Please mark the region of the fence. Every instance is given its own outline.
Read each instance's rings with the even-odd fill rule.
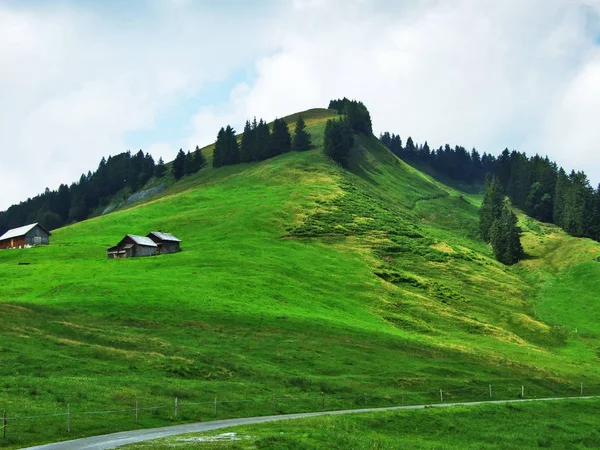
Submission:
[[[346,409],[353,409],[377,407],[493,400],[506,400],[518,398],[539,398],[558,397],[562,398],[600,395],[600,385],[586,385],[579,383],[567,385],[538,381],[528,383],[470,385],[461,387],[444,387],[420,391],[404,390],[383,393],[337,394],[323,392],[304,396],[290,395],[255,398],[225,398],[213,397],[199,401],[174,397],[172,401],[151,403],[151,399],[137,399],[130,405],[111,409],[87,410],[76,405],[66,404],[55,411],[29,414],[8,410],[3,410],[0,447],[18,447],[40,442],[45,442],[105,433],[173,424],[239,417]]]

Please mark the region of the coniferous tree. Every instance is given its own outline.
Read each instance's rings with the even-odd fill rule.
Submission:
[[[497,177],[496,176],[488,177],[486,179],[486,183],[483,202],[479,212],[480,223],[479,224],[480,235],[485,242],[490,242],[492,226],[495,220],[499,219],[502,213],[503,201],[504,197],[502,193],[502,188]]]
[[[270,129],[267,123],[261,118],[256,128],[256,141],[254,149],[255,153],[255,160],[260,161],[269,158],[269,148],[271,137]]]
[[[229,125],[225,128],[226,144],[226,164],[230,165],[239,164],[240,160],[239,144],[235,135],[235,130]]]
[[[345,165],[350,151],[354,144],[354,137],[349,122],[345,119],[340,120],[327,120],[324,136],[324,148],[325,154],[337,162]]]
[[[217,137],[214,148],[213,155],[213,167],[217,168],[223,166],[225,163],[226,148],[225,150],[226,143],[225,140],[225,129],[222,127],[219,131]]]
[[[302,115],[299,115],[296,124],[294,135],[293,144],[293,148],[297,150],[308,150],[311,146],[311,138],[310,134],[306,130],[306,125]]]
[[[256,131],[252,126],[249,120],[246,121],[241,141],[240,152],[240,162],[244,163],[254,161],[254,155],[253,148],[255,144],[256,138]]]
[[[196,172],[202,169],[206,164],[206,159],[204,155],[197,145],[196,147],[193,154],[194,162],[194,171]]]
[[[514,264],[520,260],[523,253],[523,249],[520,240],[520,229],[517,224],[518,220],[516,216],[512,211],[510,207],[510,201],[503,202],[500,218],[495,219],[490,230],[490,240],[496,259],[500,262],[507,265]]]
[[[273,123],[269,148],[269,157],[273,157],[286,152],[291,149],[291,136],[287,124],[284,119],[276,119]]]
[[[181,148],[173,162],[172,171],[175,180],[179,180],[185,173],[185,167],[186,155]]]
[[[185,156],[184,165],[184,169],[185,175],[190,175],[196,172],[194,158],[190,151],[188,151]]]
[[[156,166],[155,167],[154,172],[154,176],[157,178],[162,178],[166,173],[166,167],[162,158],[163,157],[160,157]]]

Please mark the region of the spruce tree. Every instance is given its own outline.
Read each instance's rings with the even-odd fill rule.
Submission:
[[[186,156],[182,149],[180,149],[174,161],[173,160],[172,172],[175,180],[179,180],[185,173],[185,164]]]
[[[484,192],[484,197],[482,205],[479,211],[479,217],[480,219],[479,228],[482,239],[486,242],[490,242],[490,232],[494,221],[500,217],[502,213],[503,201],[504,196],[498,179],[495,175],[490,178],[489,175],[486,179],[486,184]]]
[[[251,123],[247,119],[244,129],[241,141],[240,152],[240,162],[244,163],[254,161],[254,156],[253,147],[255,144],[255,140],[256,130],[252,127]]]
[[[276,119],[273,123],[272,131],[270,139],[269,151],[268,152],[268,157],[273,157],[286,152],[291,149],[291,136],[289,131],[288,126],[284,119]]]
[[[186,154],[184,162],[184,171],[186,175],[190,175],[194,173],[195,173],[194,157],[193,156],[189,150]]]
[[[310,134],[306,130],[306,125],[302,115],[299,115],[296,124],[294,135],[293,144],[293,148],[296,150],[308,150],[311,146],[311,138]]]
[[[157,178],[161,178],[165,175],[166,171],[166,167],[162,158],[163,157],[160,157],[157,164],[154,169],[154,176]]]
[[[254,149],[255,153],[255,160],[259,161],[269,158],[270,130],[268,124],[261,118],[256,128],[256,141]]]
[[[226,145],[225,138],[225,129],[222,127],[219,131],[217,137],[214,148],[213,155],[213,167],[217,168],[223,166],[225,163],[225,155],[226,151],[225,146]]]
[[[523,249],[520,240],[520,229],[517,224],[518,220],[516,216],[512,211],[510,207],[510,203],[508,200],[503,203],[500,217],[494,221],[490,230],[490,240],[496,259],[500,262],[507,265],[514,264],[520,260],[523,254]]]
[[[225,128],[225,152],[224,165],[231,165],[238,164],[240,161],[239,145],[236,138],[235,134],[235,130],[229,125]]]
[[[345,118],[341,120],[327,120],[324,136],[324,150],[325,154],[340,164],[345,165],[350,151],[354,144],[354,138],[352,130],[348,121]]]

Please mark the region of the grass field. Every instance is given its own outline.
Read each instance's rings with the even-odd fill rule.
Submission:
[[[211,450],[222,449],[234,450],[255,449],[289,450],[298,449],[308,450],[325,448],[336,449],[465,449],[554,448],[567,449],[598,448],[600,444],[600,432],[597,425],[600,403],[597,399],[581,401],[567,401],[469,406],[361,414],[342,416],[329,416],[238,427],[205,433],[185,435],[143,443],[125,446],[125,450],[165,450],[175,448],[182,450],[195,449]]]
[[[220,417],[311,410],[319,407],[321,392],[328,396],[328,407],[349,407],[367,397],[373,406],[397,403],[402,392],[411,393],[414,402],[431,401],[443,387],[451,399],[478,399],[492,383],[500,396],[515,398],[524,383],[530,396],[578,392],[581,383],[600,392],[598,304],[594,300],[600,274],[600,244],[569,237],[556,228],[521,217],[527,260],[512,268],[494,262],[490,249],[477,238],[477,211],[481,198],[447,187],[398,160],[373,137],[359,136],[346,170],[330,162],[322,153],[322,135],[330,110],[312,110],[304,113],[316,148],[307,152],[293,152],[259,163],[203,170],[174,184],[157,199],[54,231],[50,247],[0,251],[0,408],[13,417],[4,447],[213,416],[211,405],[183,408],[175,420],[171,406],[175,397],[187,404],[224,399],[239,400],[219,408]],[[106,260],[106,249],[128,233],[143,235],[158,228],[183,238],[182,253],[151,258]],[[66,436],[63,416],[24,419],[33,416],[64,413],[68,404],[74,413],[71,435]],[[143,406],[160,405],[162,409],[147,410],[136,426],[131,411],[136,401]],[[104,410],[127,412],[95,416],[81,413]],[[307,398],[301,401],[276,401],[272,399]],[[212,147],[203,150],[210,159]]]

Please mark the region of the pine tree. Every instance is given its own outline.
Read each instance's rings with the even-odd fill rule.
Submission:
[[[354,138],[352,130],[349,123],[346,119],[340,120],[327,120],[324,136],[324,148],[325,154],[340,164],[345,165],[350,151],[354,144]]]
[[[175,180],[179,180],[185,173],[185,165],[186,155],[181,148],[173,162],[172,171]]]
[[[288,126],[284,119],[274,119],[272,130],[268,154],[268,157],[273,157],[286,152],[291,149],[291,136],[289,131]]]
[[[254,151],[256,152],[255,156],[255,160],[259,161],[269,158],[269,147],[271,136],[269,127],[267,123],[261,118],[256,128],[256,141]]]
[[[194,171],[196,172],[202,169],[206,164],[206,159],[204,155],[197,145],[195,148],[194,154]]]
[[[240,154],[240,162],[244,163],[253,161],[254,157],[253,146],[255,145],[256,135],[256,130],[252,128],[251,122],[247,120],[244,129],[241,141]]]
[[[225,163],[226,150],[225,148],[226,144],[225,139],[225,129],[222,127],[219,131],[217,137],[214,148],[213,155],[213,167],[217,168],[223,166]]]
[[[507,265],[514,264],[520,260],[523,254],[523,249],[520,240],[520,229],[517,224],[518,220],[516,216],[512,211],[510,207],[510,203],[508,200],[503,203],[500,217],[494,221],[490,230],[490,240],[496,259],[500,262]]]
[[[308,150],[311,146],[311,138],[310,134],[306,130],[306,125],[302,115],[299,115],[296,124],[294,135],[293,144],[293,148],[297,150]]]
[[[499,219],[502,213],[503,199],[502,189],[496,176],[486,178],[486,184],[484,192],[484,197],[482,205],[479,211],[479,216],[480,220],[479,227],[482,239],[486,242],[490,242],[492,226],[495,220]]]
[[[155,167],[154,172],[154,176],[157,178],[162,178],[166,173],[166,167],[162,158],[163,157],[160,157],[156,166]]]
[[[194,173],[195,173],[194,158],[190,151],[189,150],[185,156],[184,165],[184,171],[186,175],[190,175]]]

